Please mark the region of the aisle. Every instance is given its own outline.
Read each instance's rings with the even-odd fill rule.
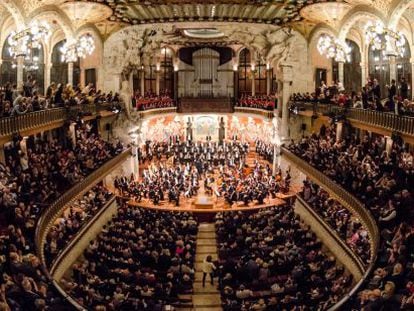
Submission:
[[[199,311],[222,311],[221,302],[221,298],[219,290],[217,290],[218,282],[217,278],[214,279],[214,285],[209,284],[211,283],[208,275],[205,288],[202,285],[202,267],[203,261],[208,255],[212,255],[213,261],[217,261],[217,251],[215,229],[214,223],[201,223],[198,229],[196,255],[195,266],[195,280],[193,284],[193,293],[192,298],[193,308],[190,310]],[[177,310],[188,310],[190,309],[177,308]]]

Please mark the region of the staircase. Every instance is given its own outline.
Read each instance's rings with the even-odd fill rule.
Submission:
[[[214,279],[214,285],[210,285],[210,277],[207,276],[205,287],[202,286],[202,278],[203,276],[202,267],[204,259],[209,255],[213,256],[213,261],[216,261],[218,256],[216,243],[215,228],[214,223],[201,223],[198,229],[196,254],[195,265],[195,279],[193,284],[192,307],[180,307],[175,309],[178,311],[222,311],[221,302],[221,296],[219,290],[217,290],[218,282],[217,278]]]

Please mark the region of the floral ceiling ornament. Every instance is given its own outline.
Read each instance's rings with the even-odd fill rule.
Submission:
[[[330,35],[326,34],[322,34],[319,38],[317,45],[317,48],[320,54],[328,58],[332,58],[338,62],[350,62],[351,58],[350,53],[352,48],[344,42],[342,42]]]
[[[403,56],[405,53],[405,43],[406,43],[404,35],[400,32],[397,32],[385,27],[383,23],[379,21],[375,22],[377,23],[368,22],[365,28],[365,34],[367,42],[373,50],[378,50],[382,51],[385,56],[398,55]]]

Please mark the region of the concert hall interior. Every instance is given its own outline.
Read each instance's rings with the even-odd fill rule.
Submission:
[[[6,0],[0,2],[0,311],[297,311],[344,310],[383,311],[414,310],[414,56],[414,0]]]

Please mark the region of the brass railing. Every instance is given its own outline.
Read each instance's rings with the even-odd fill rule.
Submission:
[[[306,201],[298,194],[295,198],[301,202],[301,203],[308,211],[326,231],[328,231],[330,235],[336,242],[352,260],[359,269],[359,273],[360,272],[362,276],[365,272],[366,266],[362,260],[348,245],[339,235],[338,232],[333,229]]]
[[[60,250],[55,258],[49,260],[51,264],[50,271],[52,275],[57,266],[58,266],[62,260],[70,250],[88,230],[97,218],[98,219],[101,214],[115,201],[116,197],[115,195],[112,195],[106,203],[100,208],[96,211],[94,215],[87,219],[85,221],[79,229],[70,240],[66,241],[66,245]],[[65,205],[69,207],[71,205]],[[66,211],[62,211],[63,214]]]
[[[67,191],[44,211],[37,224],[35,238],[36,250],[42,264],[46,266],[44,251],[44,245],[46,241],[46,236],[57,218],[61,215],[63,211],[70,202],[88,191],[107,175],[111,171],[118,165],[122,164],[131,154],[131,149],[129,148],[122,153],[110,160]]]
[[[13,117],[1,118],[0,121],[0,135],[2,136],[9,135],[23,131],[50,124],[56,122],[61,121],[65,119],[67,115],[66,109],[62,108],[56,108],[34,112],[29,113]]]
[[[138,111],[139,113],[140,118],[143,119],[153,116],[161,114],[176,113],[177,111],[177,107],[168,107],[164,108],[158,108],[141,111]]]
[[[304,102],[306,103],[296,103],[297,106],[305,109],[306,110],[310,110],[318,114],[327,115],[331,113],[335,114],[340,113],[344,114],[348,120],[360,122],[372,126],[383,128],[390,131],[412,136],[414,136],[414,117],[402,116],[387,112],[381,112],[373,110],[357,108],[349,108],[345,109],[335,105]]]
[[[408,135],[414,135],[414,118],[412,117],[400,116],[395,114],[383,112],[379,112],[370,110],[362,109],[357,109],[350,109],[345,113],[348,119],[357,121],[365,123],[370,125],[377,126],[397,132]]]
[[[80,112],[84,114],[95,115],[101,111],[107,109],[110,103],[105,103],[97,105],[93,104],[49,109],[43,110],[5,118],[0,118],[0,136],[6,136],[40,127],[49,125],[56,122],[62,122],[72,117],[76,117]]]
[[[322,173],[294,154],[284,147],[280,148],[282,156],[294,165],[302,172],[316,183],[323,187],[330,195],[356,216],[357,216],[363,226],[367,229],[370,239],[370,261],[369,266],[365,269],[365,273],[363,277],[347,295],[333,307],[329,310],[337,310],[352,296],[356,293],[372,271],[376,262],[380,239],[379,232],[375,219],[367,208],[361,202],[342,187]]]
[[[235,110],[235,112],[242,113],[252,114],[256,114],[262,116],[266,118],[271,119],[274,117],[274,113],[273,110],[268,110],[255,108],[243,107],[237,107],[236,105]]]

